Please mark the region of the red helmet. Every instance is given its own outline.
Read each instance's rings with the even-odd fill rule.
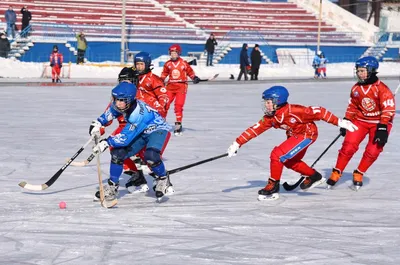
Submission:
[[[179,44],[174,44],[172,45],[171,45],[169,49],[169,53],[171,53],[173,51],[177,52],[180,57],[182,50]]]

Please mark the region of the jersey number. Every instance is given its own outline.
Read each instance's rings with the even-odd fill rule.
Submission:
[[[394,107],[395,106],[394,101],[393,99],[389,99],[383,102],[384,107],[389,107],[387,106],[391,107]]]

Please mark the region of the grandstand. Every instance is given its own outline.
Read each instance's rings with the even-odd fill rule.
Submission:
[[[196,52],[201,53],[204,49],[204,42],[210,33],[215,33],[220,44],[215,63],[236,63],[236,59],[222,58],[228,53],[232,55],[237,53],[236,49],[244,42],[252,44],[258,43],[265,54],[265,62],[277,62],[276,49],[288,46],[315,49],[318,33],[318,15],[315,11],[315,6],[307,7],[307,1],[301,0],[250,1],[234,0],[157,0],[126,0],[126,28],[127,50],[134,51],[149,49],[155,57],[164,54],[166,50],[161,51],[156,45],[177,42],[186,45],[184,52]],[[17,26],[21,27],[21,16],[18,12],[23,5],[27,5],[33,16],[30,38],[37,44],[44,42],[69,42],[73,48],[75,44],[75,32],[84,31],[90,43],[87,55],[90,61],[118,60],[120,51],[118,45],[121,40],[121,17],[122,1],[100,0],[61,0],[56,2],[47,0],[29,0],[21,1],[3,0],[0,4],[0,9],[5,10],[11,5],[19,16]],[[364,33],[371,34],[371,27],[365,29],[363,33],[351,27],[352,21],[343,21],[340,25],[331,14],[325,16],[321,24],[320,44],[335,52],[342,50],[342,58],[348,58],[345,46],[357,47],[355,57],[361,56],[373,42]],[[20,59],[29,61],[44,57],[47,51],[35,48],[36,56],[30,55],[28,51]],[[72,59],[74,50],[70,48],[65,51],[71,53]],[[4,17],[0,16],[0,21],[4,23]],[[317,1],[309,0],[311,4]],[[367,23],[356,21],[360,24]],[[107,56],[102,51],[106,50]]]

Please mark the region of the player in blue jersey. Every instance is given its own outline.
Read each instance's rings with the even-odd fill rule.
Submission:
[[[119,179],[123,169],[123,161],[128,158],[138,153],[141,149],[145,147],[144,157],[146,162],[157,177],[155,190],[157,199],[167,194],[174,192],[164,165],[160,155],[171,127],[159,113],[144,102],[135,99],[137,89],[135,85],[127,82],[122,82],[115,87],[112,91],[112,98],[111,107],[106,110],[97,120],[97,122],[91,124],[89,130],[91,135],[95,134],[100,135],[100,128],[112,120],[119,118],[122,114],[127,123],[121,132],[114,136],[110,136],[106,139],[101,140],[93,149],[93,153],[101,153],[111,146],[110,178],[104,188],[106,200],[112,200],[118,195]],[[99,193],[97,192],[95,197],[100,198]]]

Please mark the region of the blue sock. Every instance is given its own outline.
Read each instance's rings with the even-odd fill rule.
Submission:
[[[159,177],[166,176],[166,170],[163,162],[162,162],[157,165],[158,166],[151,167],[151,170]]]
[[[123,165],[119,165],[114,163],[111,163],[110,166],[110,180],[114,182],[115,183],[119,183],[119,179],[121,174],[122,174],[123,169]]]

